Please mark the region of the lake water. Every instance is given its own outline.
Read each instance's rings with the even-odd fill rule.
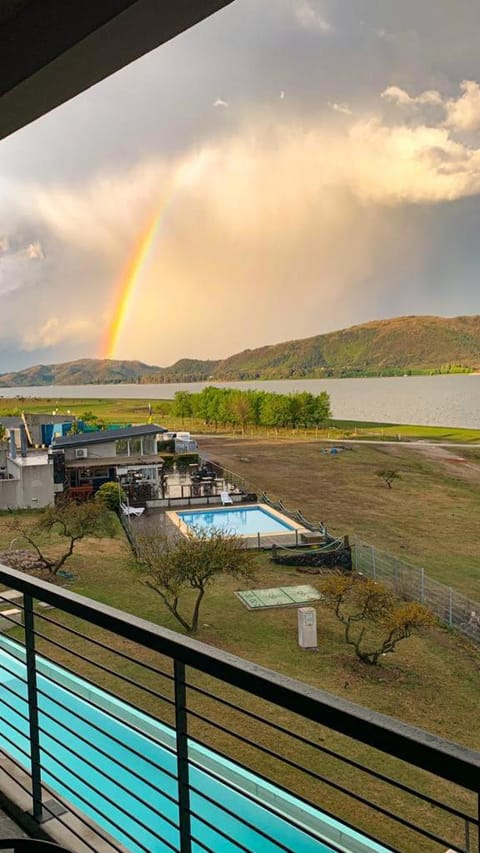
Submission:
[[[176,391],[183,390],[198,392],[208,384],[226,388],[254,389],[287,393],[305,390],[315,394],[326,391],[330,394],[333,417],[340,419],[460,427],[480,428],[480,375],[460,375],[342,379],[310,379],[236,382],[176,383],[162,385],[158,384],[53,386],[0,388],[0,397],[30,397],[62,399],[67,398],[113,398],[172,399]]]

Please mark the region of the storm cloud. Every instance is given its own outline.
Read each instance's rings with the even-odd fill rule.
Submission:
[[[405,313],[463,314],[480,310],[475,273],[479,249],[474,234],[480,184],[480,88],[474,71],[480,10],[465,1],[453,7],[442,0],[415,4],[359,0],[357,4],[307,0],[237,0],[235,4],[5,141],[0,147],[1,188],[0,203],[0,370],[38,361],[97,355],[118,296],[118,284],[138,237],[154,213],[159,214],[159,227],[151,256],[138,285],[116,355],[165,365],[182,356],[221,357],[243,348],[316,333],[375,318]]]

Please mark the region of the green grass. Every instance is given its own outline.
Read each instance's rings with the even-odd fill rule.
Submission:
[[[190,418],[176,418],[171,414],[172,400],[125,399],[39,398],[0,398],[0,415],[18,415],[23,411],[34,413],[54,412],[80,416],[86,412],[92,412],[100,419],[108,423],[122,424],[131,423],[146,423],[149,417],[149,403],[151,407],[153,420],[173,430],[186,429],[198,434],[241,434],[240,429],[221,427],[216,429],[213,424],[207,425],[202,420]],[[307,440],[317,438],[339,439],[343,438],[366,439],[402,440],[406,441],[419,440],[466,443],[480,442],[480,429],[473,429],[431,426],[422,426],[341,420],[332,420],[325,429],[275,429],[264,427],[248,427],[246,432],[248,436],[265,437],[277,436]]]
[[[296,609],[276,609],[259,613],[248,611],[233,594],[239,584],[225,577],[210,589],[202,608],[198,639],[358,703],[478,749],[478,694],[479,658],[476,649],[440,627],[403,643],[378,671],[358,664],[343,643],[341,627],[330,613],[318,605],[319,647],[317,654],[299,651],[296,639]],[[173,722],[170,705],[135,686],[133,680],[171,699],[171,684],[143,667],[144,663],[171,674],[171,663],[165,658],[52,609],[45,615],[59,624],[44,621],[40,632],[70,649],[65,651],[45,640],[39,640],[40,651],[167,722]],[[190,734],[262,772],[301,795],[321,802],[323,807],[351,820],[351,801],[294,770],[232,738],[211,725],[211,718],[307,767],[320,769],[318,752],[214,700],[189,690],[189,705],[206,719],[190,718]],[[114,539],[84,540],[67,567],[77,575],[68,588],[177,631],[178,626],[155,593],[146,587],[136,569],[120,526]],[[214,679],[201,677],[189,668],[186,679],[217,697],[222,697],[240,709],[245,708],[329,748],[388,773],[415,787],[473,809],[471,798],[424,774],[322,727],[272,707]],[[431,829],[452,831],[453,840],[462,841],[461,828],[450,827],[435,810],[423,807],[397,791],[386,792],[376,782],[325,756],[320,760],[322,773],[412,818],[424,820]],[[404,831],[389,827],[356,804],[353,822],[377,834],[385,832],[390,842],[407,853],[419,850],[418,841]],[[258,555],[254,587],[297,584],[304,579],[293,569],[275,567],[266,555]],[[0,548],[11,541],[10,514],[0,515]],[[112,670],[111,675],[74,656],[76,651]],[[84,634],[84,638],[67,633],[68,626]],[[22,513],[22,521],[34,520],[35,513]],[[89,637],[105,644],[103,649],[89,642]],[[117,650],[132,657],[131,662],[116,655]],[[421,849],[427,852],[431,849],[426,842]]]

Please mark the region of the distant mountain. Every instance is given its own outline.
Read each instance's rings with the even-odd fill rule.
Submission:
[[[151,366],[138,361],[86,359],[55,365],[39,365],[16,372],[0,374],[0,386],[59,385],[124,383],[133,382],[147,383],[266,379],[311,378],[330,376],[372,376],[430,372],[454,372],[458,370],[480,370],[480,315],[451,318],[424,316],[410,316],[371,322],[334,332],[245,351],[217,361],[210,360],[182,359],[167,368]]]

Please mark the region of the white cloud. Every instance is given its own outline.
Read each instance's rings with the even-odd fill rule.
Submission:
[[[446,125],[458,131],[472,132],[480,129],[480,86],[477,82],[464,80],[460,87],[463,93],[458,99],[451,99],[446,102]]]
[[[297,23],[304,29],[322,32],[327,32],[331,30],[331,26],[321,13],[316,7],[311,0],[296,0],[294,12]]]
[[[66,320],[57,316],[53,316],[48,319],[38,328],[33,328],[24,333],[22,342],[24,349],[28,351],[40,348],[47,348],[52,347],[64,342],[79,342],[92,339],[92,328],[93,324],[85,319],[78,318],[73,320]]]
[[[341,103],[331,102],[327,102],[330,109],[336,112],[347,115],[351,115],[352,111],[347,104]]]
[[[410,96],[406,91],[396,86],[389,86],[381,93],[381,97],[387,100],[395,102],[401,105],[443,105],[443,98],[437,90],[427,90],[414,97]]]
[[[214,108],[227,108],[229,107],[229,103],[221,98],[217,98],[213,103]]]
[[[281,100],[285,99],[285,91],[283,90],[281,90],[280,94],[280,98]]]
[[[25,312],[17,311],[18,326],[0,317],[4,330],[16,331],[28,349],[78,342],[91,354],[108,324],[108,305],[115,306],[120,281],[142,229],[155,211],[163,213],[149,262],[140,280],[118,351],[119,357],[139,357],[152,363],[169,364],[182,355],[221,357],[242,348],[263,344],[274,327],[277,340],[315,332],[316,316],[337,316],[343,300],[355,318],[355,299],[363,299],[364,283],[378,277],[379,257],[398,259],[403,249],[401,228],[390,229],[388,209],[409,204],[435,204],[480,193],[480,149],[459,142],[441,114],[436,124],[428,125],[420,109],[432,100],[425,99],[415,107],[418,121],[413,127],[400,108],[397,124],[388,124],[380,115],[344,114],[342,122],[321,114],[308,122],[251,115],[230,134],[174,159],[155,158],[132,169],[103,174],[80,186],[18,187],[18,194],[29,199],[31,214],[58,249],[79,259],[78,268],[70,264],[67,277],[57,272],[58,286],[53,292],[47,269],[37,315],[25,329]],[[297,330],[277,293],[294,292],[302,307],[302,317],[312,318],[309,331],[303,319]],[[31,272],[41,268],[23,256],[22,262]],[[197,322],[209,305],[209,325]],[[87,269],[102,270],[90,281]],[[168,298],[168,324],[162,323]],[[162,327],[162,336],[152,318],[157,316]],[[235,323],[224,323],[225,316],[235,317]],[[88,327],[82,317],[95,317]],[[47,299],[54,291],[55,303]]]

